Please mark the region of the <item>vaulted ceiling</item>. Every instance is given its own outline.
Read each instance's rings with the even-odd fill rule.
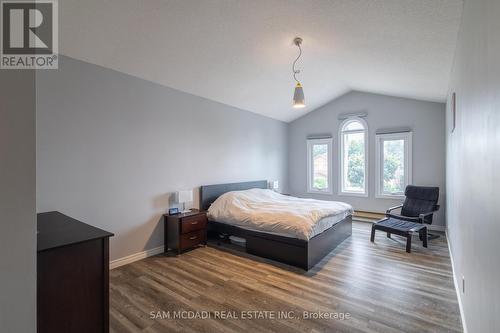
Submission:
[[[59,0],[60,22],[60,52],[65,55],[126,73],[186,92],[284,121],[291,121],[351,90],[358,90],[435,101],[445,101],[462,9],[462,0],[107,0]],[[295,35],[303,38],[303,57],[297,65],[303,71],[298,75],[304,87],[307,108],[294,110],[291,106],[294,84],[291,65],[298,52],[292,41]]]

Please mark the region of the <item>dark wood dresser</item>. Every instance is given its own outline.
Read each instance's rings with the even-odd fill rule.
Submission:
[[[37,324],[37,333],[70,333],[109,332],[109,239],[113,234],[81,222],[58,212],[48,212],[37,214]]]
[[[206,212],[193,211],[188,213],[183,213],[175,215],[164,215],[165,219],[165,252],[168,252],[168,248],[176,250],[179,255],[183,251],[197,246],[201,244],[206,244],[207,240],[207,219]]]

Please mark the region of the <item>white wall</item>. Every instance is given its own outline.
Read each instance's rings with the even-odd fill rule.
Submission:
[[[452,91],[456,92],[457,108],[457,122],[455,131],[451,134],[451,103],[448,103],[447,120],[447,190],[448,194],[447,207],[447,223],[448,233],[458,285],[462,286],[461,276],[465,276],[465,293],[460,292],[468,332],[500,332],[500,261],[499,257],[500,213],[500,200],[499,193],[500,184],[500,0],[465,0],[464,8],[452,76],[449,101]]]
[[[418,185],[440,186],[440,203],[444,202],[445,194],[445,139],[444,135],[445,121],[445,105],[441,103],[428,102],[353,91],[304,116],[290,123],[289,132],[289,187],[292,194],[300,196],[329,200],[336,200],[350,203],[355,209],[380,212],[384,212],[387,208],[399,204],[402,200],[383,199],[375,198],[375,134],[377,129],[405,127],[410,127],[413,131],[413,184]],[[369,198],[338,195],[339,176],[338,178],[339,161],[338,132],[341,121],[337,119],[339,114],[357,112],[362,111],[369,113],[365,119],[368,124],[369,134],[369,179],[368,184]],[[308,135],[325,134],[333,135],[333,195],[307,194],[307,164],[306,139]],[[433,225],[444,226],[444,204],[442,208],[436,215]]]
[[[36,331],[36,228],[35,205],[35,72],[30,70],[0,70],[0,332],[5,333],[27,333]]]
[[[83,221],[114,233],[110,246],[112,260],[163,245],[163,225],[161,217],[172,203],[172,193],[181,189],[190,189],[206,184],[266,179],[279,180],[283,190],[286,185],[287,140],[285,123],[175,90],[102,67],[61,56],[59,71],[41,71],[37,77],[37,211],[58,210]]]

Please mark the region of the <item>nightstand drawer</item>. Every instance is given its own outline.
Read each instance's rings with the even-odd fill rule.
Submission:
[[[190,212],[173,215],[164,215],[165,219],[165,252],[172,250],[176,250],[178,255],[184,250],[192,248],[202,243],[206,245],[208,220],[204,211],[194,210]]]
[[[183,218],[181,224],[181,233],[183,234],[191,232],[198,230],[205,229],[207,224],[207,219],[205,215],[196,215],[198,216],[187,217]]]
[[[197,245],[206,241],[206,231],[204,228],[203,230],[199,230],[181,235],[180,238],[180,249],[182,250],[193,247]]]

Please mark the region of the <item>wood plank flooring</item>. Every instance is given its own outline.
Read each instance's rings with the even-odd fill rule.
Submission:
[[[110,330],[117,333],[138,332],[381,332],[462,332],[458,305],[452,277],[451,265],[445,237],[430,241],[428,249],[424,249],[416,236],[411,255],[405,252],[405,240],[396,236],[389,240],[383,232],[377,232],[375,243],[369,241],[370,224],[353,222],[353,235],[308,272],[260,258],[213,246],[196,249],[177,257],[160,255],[117,268],[110,272]],[[328,314],[330,318],[305,318],[304,313],[313,315]],[[176,316],[197,316],[209,318],[184,319]],[[246,318],[252,314],[262,318],[250,320]],[[337,318],[343,314],[350,317]]]

